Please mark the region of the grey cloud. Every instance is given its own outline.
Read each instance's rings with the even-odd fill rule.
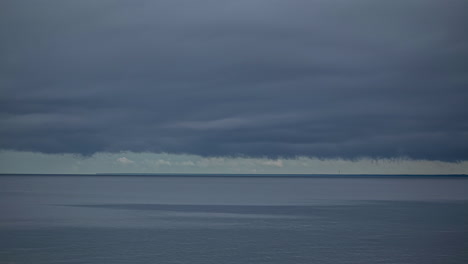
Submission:
[[[24,1],[5,1],[0,16],[0,93],[0,148],[55,153],[72,153],[91,154],[96,152],[139,151],[200,154],[205,155],[304,156],[353,158],[368,157],[404,157],[451,161],[468,159],[468,134],[466,102],[468,95],[468,69],[465,64],[468,58],[468,36],[465,32],[467,2],[459,0],[443,1],[262,1]]]

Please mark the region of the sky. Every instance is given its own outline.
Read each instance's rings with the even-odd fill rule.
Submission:
[[[0,13],[0,172],[75,173],[90,172],[202,172],[335,173],[337,169],[344,173],[468,173],[468,67],[467,0],[407,0],[385,1],[363,0],[288,0],[191,1],[175,0],[99,0],[65,1],[4,0]]]

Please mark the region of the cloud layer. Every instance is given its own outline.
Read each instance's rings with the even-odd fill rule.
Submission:
[[[355,160],[333,159],[321,159],[306,157],[300,157],[285,159],[252,158],[223,156],[219,157],[206,157],[195,155],[191,155],[160,153],[138,153],[130,152],[108,153],[98,153],[86,157],[69,154],[49,154],[12,151],[0,151],[0,173],[41,173],[48,174],[52,173],[63,174],[83,173],[87,174],[102,173],[204,173],[217,174],[221,173],[230,174],[256,174],[260,173],[273,174],[413,174],[468,174],[468,161],[460,162],[451,162],[399,159],[363,159]]]
[[[1,59],[0,64],[0,148],[4,149],[50,153],[72,153],[87,154],[118,151],[186,153],[208,156],[227,156],[238,155],[275,158],[301,156],[354,159],[364,157],[378,158],[405,157],[420,159],[452,161],[468,159],[468,114],[466,103],[468,96],[468,35],[465,30],[467,2],[460,0],[445,1],[425,0],[401,1],[266,1],[118,1],[16,1],[5,1],[0,12]]]

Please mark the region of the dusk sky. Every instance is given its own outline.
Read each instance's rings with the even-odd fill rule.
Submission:
[[[43,0],[2,0],[0,14],[0,172],[57,173],[132,172],[338,173],[468,173],[468,36],[466,32],[468,0],[404,0],[388,1],[362,0],[309,0],[171,1]]]

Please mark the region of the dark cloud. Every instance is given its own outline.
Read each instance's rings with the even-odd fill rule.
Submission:
[[[142,151],[220,155],[348,157],[403,157],[451,161],[468,159],[468,113],[465,102],[468,98],[468,36],[465,32],[467,1],[438,1],[424,0],[402,1],[187,1],[15,1],[3,1],[0,13],[0,68],[1,106],[0,148],[55,153],[74,153],[89,154],[102,151]]]

